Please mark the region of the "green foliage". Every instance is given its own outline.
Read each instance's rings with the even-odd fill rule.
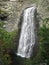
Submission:
[[[1,8],[0,10],[0,14],[3,13],[5,13],[5,10],[4,12]]]
[[[0,9],[0,14],[7,14],[7,12],[1,8]]]
[[[46,22],[46,24],[43,24],[43,27],[40,28],[40,46],[41,54],[41,58],[42,62],[48,63],[46,64],[49,65],[49,26],[47,29],[46,25],[48,21],[49,19],[49,18],[46,18],[43,23]]]
[[[13,46],[13,42],[16,32],[17,31],[10,32],[10,33],[4,30],[5,29],[0,29],[1,33],[0,31],[0,37],[1,43],[4,49],[5,48],[12,48],[13,47],[12,44]]]
[[[48,12],[49,10],[49,5],[47,8]]]
[[[32,4],[33,3],[37,3],[39,0],[38,1],[36,0],[30,0]]]
[[[6,23],[4,21],[0,21],[0,28],[3,28],[3,25]]]
[[[16,31],[16,30],[11,32],[7,32],[3,27],[4,23],[5,25],[4,21],[1,21],[0,24],[0,54],[1,58],[0,56],[1,61],[1,65],[9,65],[11,63],[11,59],[9,54],[6,52],[9,52],[5,50],[9,49],[14,49],[15,47],[14,41],[15,35],[16,35],[18,31]]]
[[[43,21],[43,23],[46,22],[46,24],[49,20],[49,16],[47,19],[46,17]]]
[[[6,54],[5,55],[4,54],[2,58],[3,64],[4,65],[9,65],[11,60],[10,57],[10,55]]]

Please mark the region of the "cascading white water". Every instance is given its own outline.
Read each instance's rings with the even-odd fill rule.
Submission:
[[[25,8],[23,15],[23,21],[21,31],[21,35],[20,36],[18,50],[17,55],[22,57],[29,58],[30,58],[33,51],[33,48],[35,44],[35,15],[36,7],[31,7],[26,9]]]

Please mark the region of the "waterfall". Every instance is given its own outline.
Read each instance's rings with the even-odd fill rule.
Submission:
[[[36,17],[36,14],[34,14],[38,11],[36,11],[36,7],[33,6],[33,7],[28,8],[24,10],[23,17],[23,21],[21,31],[19,42],[18,50],[17,55],[22,57],[29,58],[30,58],[33,51],[33,46],[34,48],[36,38],[35,37],[35,26],[36,28],[35,24],[36,20],[35,21]]]

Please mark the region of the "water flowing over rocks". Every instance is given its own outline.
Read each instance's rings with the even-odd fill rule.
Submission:
[[[38,25],[37,16],[37,10],[35,6],[33,6],[24,10],[23,17],[22,16],[23,19],[22,24],[20,37],[18,49],[17,55],[23,57],[29,58],[33,55],[34,57],[34,54],[36,54],[38,47],[38,43],[40,42],[37,42],[38,38],[37,34],[38,32],[38,26],[35,25]],[[33,52],[35,51],[35,53]],[[36,49],[37,50],[35,50],[35,49]]]

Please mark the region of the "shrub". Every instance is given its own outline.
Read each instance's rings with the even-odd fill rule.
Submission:
[[[0,56],[1,63],[0,64],[3,65],[8,65],[12,62],[11,59],[10,54],[9,56],[9,51],[6,50],[13,49],[15,48],[14,40],[15,36],[17,33],[17,31],[16,30],[11,32],[8,32],[3,28],[4,22],[3,20],[1,23],[0,21],[0,26],[1,24],[0,29],[0,54],[1,58]]]
[[[41,51],[41,62],[46,63],[47,65],[49,65],[49,27],[46,26],[47,22],[49,22],[49,18],[44,19],[44,21],[43,21],[43,27],[40,28],[40,51]],[[46,23],[45,22],[46,22]],[[45,23],[45,24],[44,23]]]

